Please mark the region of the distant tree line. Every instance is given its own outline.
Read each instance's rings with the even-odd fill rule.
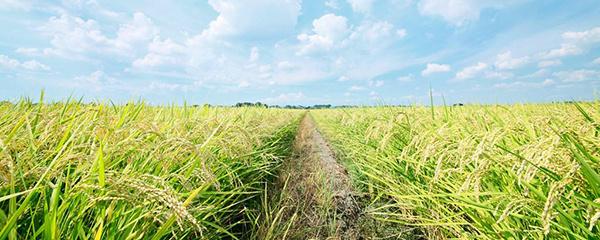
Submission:
[[[268,105],[264,103],[258,102],[254,103],[246,102],[241,102],[243,103],[238,103],[233,106],[236,107],[259,107],[272,108],[295,109],[317,109],[340,108],[371,107],[410,107],[413,105],[378,105],[368,106],[346,105],[336,105],[334,106],[330,104],[318,104],[310,106],[298,105]],[[584,101],[564,100],[566,101],[555,101],[549,102],[552,104],[570,104],[584,102]],[[459,103],[454,103],[449,106],[456,107],[460,107],[472,104]],[[504,105],[502,104],[490,104],[493,105]]]
[[[239,102],[232,106],[237,107],[254,107],[275,108],[296,109],[319,109],[332,108],[332,104],[319,104],[310,106],[296,105],[286,105],[282,106],[278,105],[268,105],[264,103],[260,102],[254,102],[256,103],[248,102]]]
[[[270,108],[293,109],[318,109],[341,108],[370,107],[409,107],[412,105],[380,105],[368,106],[346,105],[336,105],[334,106],[330,104],[318,104],[310,106],[298,105],[268,105],[264,103],[260,102],[240,102],[233,105],[215,105],[207,104],[197,105],[199,104],[187,105],[194,108],[203,107],[255,107]],[[556,104],[570,104],[588,102],[586,101],[566,100],[564,101],[553,101],[547,103]],[[23,98],[21,104],[37,105],[39,103],[33,101],[28,98]],[[6,100],[0,100],[0,106],[12,105],[18,103]],[[95,106],[97,102],[85,103],[80,100],[77,102],[80,104],[85,104]],[[459,107],[471,104],[455,103],[450,106]],[[54,104],[61,104],[61,102],[49,102],[45,104],[53,105]],[[127,103],[126,105],[133,104],[131,103]],[[499,105],[497,104],[491,104],[494,105]]]
[[[254,103],[250,102],[240,102],[235,104],[234,107],[263,107],[267,108],[270,107],[266,104],[259,102]]]

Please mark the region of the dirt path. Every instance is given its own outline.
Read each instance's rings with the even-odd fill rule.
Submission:
[[[290,228],[285,232],[286,238],[297,239],[360,239],[360,232],[356,224],[361,214],[361,210],[353,192],[351,181],[345,168],[338,163],[332,150],[318,131],[309,113],[302,119],[294,145],[294,157],[284,164],[283,168],[278,180],[281,187],[281,207],[287,209],[283,215],[281,223],[289,223]]]

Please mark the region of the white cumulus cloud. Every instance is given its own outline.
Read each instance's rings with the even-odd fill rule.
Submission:
[[[154,25],[153,21],[141,12],[137,12],[133,14],[133,18],[131,21],[121,25],[117,32],[117,36],[114,40],[114,45],[118,48],[126,50],[130,50],[136,46],[134,45],[143,44],[153,39],[159,32],[158,28]]]
[[[526,56],[518,58],[512,57],[512,52],[508,51],[497,55],[495,65],[495,67],[501,70],[507,70],[520,68],[529,62],[529,58]]]
[[[548,59],[553,58],[559,58],[567,56],[579,55],[579,54],[583,53],[583,49],[575,45],[571,44],[562,44],[560,48],[553,49],[548,51],[547,52],[542,54],[542,58]]]
[[[530,88],[542,88],[552,86],[556,84],[555,80],[549,79],[545,79],[545,80],[537,82],[530,82],[518,81],[507,83],[498,83],[493,85],[493,87],[501,89],[510,89],[508,90],[517,89],[515,90]]]
[[[376,22],[364,22],[355,29],[350,36],[350,39],[355,40],[361,40],[370,43],[380,42],[391,38],[394,34],[394,25],[386,21],[378,21]],[[399,38],[403,38],[406,34],[405,30],[401,29],[399,33],[396,33]]]
[[[598,27],[583,31],[578,32],[572,31],[566,32],[562,34],[563,39],[581,44],[587,44],[600,42],[600,27]]]
[[[481,10],[488,8],[501,8],[521,1],[517,0],[421,0],[418,5],[419,11],[422,15],[431,16],[439,16],[446,21],[454,25],[460,26],[470,21],[473,21],[479,19]]]
[[[328,7],[334,9],[338,9],[340,8],[338,0],[328,0],[323,4]]]
[[[74,78],[74,85],[79,87],[83,87],[98,91],[102,90],[108,87],[113,87],[119,83],[119,81],[112,77],[107,74],[103,71],[98,70],[93,72],[88,75],[81,75]]]
[[[142,13],[136,12],[131,20],[119,26],[114,38],[110,38],[106,34],[102,32],[100,25],[94,19],[86,19],[65,14],[58,17],[52,17],[44,24],[38,28],[40,32],[50,38],[51,48],[42,49],[22,48],[18,51],[29,54],[34,54],[55,55],[72,58],[85,53],[97,53],[104,54],[108,53],[120,55],[132,55],[134,50],[143,49],[138,46],[144,46],[158,34],[158,28],[153,24],[152,20]]]
[[[427,76],[436,73],[449,72],[451,69],[450,65],[444,64],[428,63],[426,66],[426,67],[421,73],[422,76]]]
[[[11,10],[15,9],[18,10],[28,10],[30,9],[32,5],[32,1],[30,0],[0,0],[0,9],[4,9]]]
[[[600,77],[600,71],[584,69],[579,69],[581,70],[566,71],[562,71],[554,73],[552,75],[563,82],[580,82],[594,80],[598,80]]]
[[[277,63],[278,70],[279,69],[283,71],[287,71],[292,70],[295,66],[291,62],[287,61],[281,61]]]
[[[410,82],[414,80],[414,75],[412,74],[407,75],[400,76],[396,79],[400,82]]]
[[[326,14],[317,19],[312,22],[314,34],[301,34],[297,37],[300,41],[302,45],[300,49],[297,53],[301,55],[309,54],[318,52],[331,50],[335,45],[341,41],[347,36],[349,31],[346,17],[330,14]]]
[[[486,69],[487,69],[488,65],[484,63],[480,62],[476,64],[465,68],[456,74],[455,78],[459,80],[464,80],[473,78],[477,76]]]
[[[171,65],[180,64],[182,60],[181,57],[185,50],[184,46],[177,43],[170,39],[161,40],[161,37],[155,37],[152,42],[148,44],[148,53],[144,57],[136,59],[132,62],[133,67],[140,68],[155,67],[163,65]]]
[[[488,79],[503,79],[501,80],[508,79],[514,77],[514,74],[510,72],[502,71],[489,71],[485,73],[485,77]]]
[[[375,0],[347,0],[353,10],[354,11],[360,13],[368,13],[371,11],[373,4]]]
[[[600,42],[600,27],[596,27],[591,29],[577,32],[578,31],[571,31],[565,32],[561,35],[564,41],[559,48],[552,49],[548,51],[541,54],[541,57],[546,59],[557,58],[580,55],[592,47],[596,44]]]
[[[4,55],[0,55],[0,66],[2,66],[6,68],[16,68],[20,66],[21,64],[18,60],[7,57],[9,56]]]
[[[243,0],[209,0],[209,3],[215,11],[219,13],[218,17],[210,23],[208,29],[204,30],[203,34],[207,37],[240,37],[261,39],[281,36],[292,32],[297,23],[297,19],[300,14],[301,6],[299,0],[255,0],[251,1]]]
[[[5,55],[0,54],[0,67],[11,69],[21,69],[33,71],[48,71],[52,68],[39,62],[34,60],[32,60],[21,62],[18,60],[9,57]]]

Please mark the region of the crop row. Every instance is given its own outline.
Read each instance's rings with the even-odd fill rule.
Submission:
[[[290,154],[290,148],[300,114],[296,111],[248,108],[179,107],[175,106],[155,107],[139,103],[118,106],[110,104],[84,104],[74,101],[49,104],[35,104],[27,99],[14,104],[0,104],[0,239],[126,239],[199,238],[220,239],[224,237],[247,238],[256,230],[255,223],[261,214],[261,199],[267,183],[271,182],[284,157]]]
[[[312,111],[320,128],[333,144],[341,159],[349,168],[357,187],[372,199],[365,212],[380,221],[397,223],[416,229],[419,234],[431,239],[439,239],[459,237],[493,239],[538,239],[542,238],[595,239],[600,232],[598,221],[600,217],[600,112],[598,103],[577,104],[441,107],[437,108],[417,107],[391,107]]]

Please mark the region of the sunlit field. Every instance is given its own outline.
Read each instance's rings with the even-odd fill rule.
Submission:
[[[299,111],[256,108],[179,107],[175,106],[154,107],[139,103],[116,106],[108,103],[84,104],[72,101],[48,104],[35,104],[25,100],[16,103],[0,105],[0,239],[194,239],[250,238],[255,231],[255,222],[261,213],[261,198],[267,182],[274,178],[274,172],[290,152],[290,144],[300,115]]]
[[[581,104],[503,105],[451,107],[393,107],[322,110],[312,112],[320,126],[350,171],[356,186],[370,196],[371,202],[364,212],[381,221],[398,223],[416,228],[428,239],[458,238],[481,239],[593,239],[599,237],[598,220],[600,216],[600,124],[600,105],[596,103],[579,103]]]
[[[249,107],[230,108],[203,106],[150,106],[141,102],[119,105],[107,103],[85,104],[74,101],[36,104],[29,100],[0,104],[0,239],[19,239],[269,239],[286,238],[289,229],[300,229],[304,226],[296,222],[300,210],[286,217],[281,194],[286,190],[276,184],[281,164],[292,160],[293,142],[301,118],[305,115],[314,118],[318,129],[331,144],[338,162],[347,169],[356,196],[360,196],[361,217],[411,234],[402,237],[436,239],[461,238],[493,239],[510,238],[593,239],[599,235],[598,220],[600,216],[599,103],[578,103],[527,105],[474,105],[455,107],[382,107],[304,110],[295,110]],[[334,229],[331,235],[344,236]]]
[[[370,240],[521,239],[600,240],[600,0],[323,0],[202,0],[198,1],[32,0],[0,0],[0,217],[0,240],[177,240],[182,239],[283,240]]]

